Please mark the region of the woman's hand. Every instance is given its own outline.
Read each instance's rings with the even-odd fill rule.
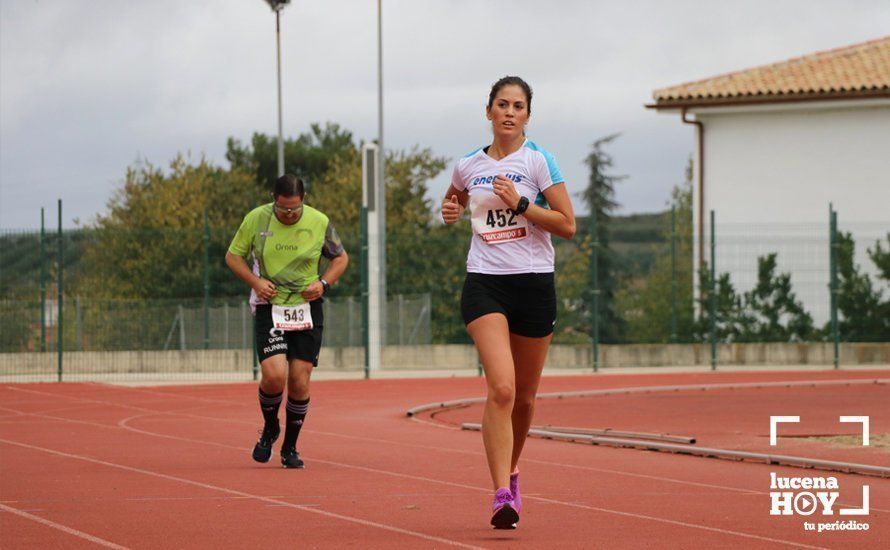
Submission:
[[[452,194],[449,200],[443,201],[442,208],[442,218],[446,224],[454,224],[459,220],[463,210],[463,208],[459,202],[456,194]]]
[[[324,287],[320,281],[316,281],[311,283],[308,287],[301,292],[301,296],[308,302],[310,302],[319,299],[323,295],[324,291]]]
[[[499,197],[506,206],[515,211],[518,207],[521,196],[515,188],[514,182],[503,175],[499,173],[494,181],[492,185],[493,185],[494,194]]]
[[[262,278],[258,278],[252,286],[254,291],[259,298],[268,302],[278,294],[275,286],[272,282]]]

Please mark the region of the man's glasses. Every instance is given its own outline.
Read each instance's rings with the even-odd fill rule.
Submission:
[[[303,204],[293,208],[288,208],[282,207],[276,204],[275,203],[274,208],[277,212],[287,215],[297,214],[301,212],[303,208]]]

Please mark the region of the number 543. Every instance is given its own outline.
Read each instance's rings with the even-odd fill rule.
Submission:
[[[286,321],[291,322],[302,322],[304,316],[302,310],[285,310],[284,315]]]

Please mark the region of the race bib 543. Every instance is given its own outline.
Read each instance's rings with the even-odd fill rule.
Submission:
[[[310,330],[314,327],[309,303],[305,303],[297,306],[286,306],[272,305],[272,311],[273,325],[275,329],[286,331],[297,331]]]

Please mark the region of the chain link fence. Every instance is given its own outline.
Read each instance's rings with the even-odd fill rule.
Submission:
[[[726,364],[847,364],[890,363],[890,289],[885,256],[890,253],[890,222],[753,226],[721,225],[718,217],[701,242],[691,234],[692,221],[670,213],[625,219],[608,233],[579,217],[577,236],[571,241],[556,239],[558,320],[547,368],[575,368]],[[231,274],[222,260],[234,230],[205,227],[192,229],[24,231],[0,230],[0,379],[125,379],[156,376],[178,378],[250,378],[256,374],[251,317],[244,285]],[[388,301],[383,366],[387,369],[476,369],[479,361],[460,319],[459,303],[470,233],[465,223],[458,226],[392,230],[387,239]],[[357,372],[364,367],[363,328],[358,235],[343,234],[352,264],[326,300],[324,343],[320,367]]]

